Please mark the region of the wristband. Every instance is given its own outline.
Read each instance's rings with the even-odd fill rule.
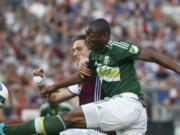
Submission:
[[[33,76],[33,80],[36,85],[39,86],[43,86],[45,83],[45,78],[41,76]]]

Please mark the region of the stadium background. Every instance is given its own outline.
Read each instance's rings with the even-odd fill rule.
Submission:
[[[38,91],[32,81],[32,72],[36,67],[44,67],[49,83],[59,81],[75,72],[76,65],[71,58],[71,42],[72,36],[84,31],[89,21],[93,19],[102,17],[106,19],[111,23],[112,31],[112,39],[126,40],[132,42],[151,48],[172,58],[180,62],[180,0],[0,0],[0,9],[3,13],[7,27],[5,31],[0,33],[0,81],[4,82],[10,91],[10,100],[8,104],[5,108],[0,110],[0,121],[7,120],[17,122],[30,119],[37,116],[39,107],[45,102],[39,95]],[[145,63],[138,61],[136,64],[138,76],[141,81],[142,87],[148,107],[149,122],[148,135],[180,135],[180,76],[155,64],[149,63]],[[77,106],[77,99],[68,102],[73,106]]]

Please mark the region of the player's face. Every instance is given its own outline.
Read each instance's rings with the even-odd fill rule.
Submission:
[[[106,43],[106,37],[104,35],[106,34],[101,32],[96,32],[96,31],[92,29],[94,28],[89,27],[86,32],[86,42],[89,48],[95,51],[101,51],[104,47],[106,45],[105,41]]]
[[[73,52],[73,58],[76,60],[80,60],[80,58],[83,58],[81,57],[86,58],[88,57],[90,52],[86,45],[85,44],[85,40],[78,40],[76,41],[75,41],[73,45],[73,50],[72,48]]]

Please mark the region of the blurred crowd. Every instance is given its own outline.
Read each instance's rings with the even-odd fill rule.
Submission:
[[[22,108],[38,108],[44,101],[39,95],[39,93],[32,81],[32,73],[35,68],[40,67],[44,68],[49,82],[60,81],[64,78],[69,77],[72,73],[76,72],[76,64],[73,62],[71,52],[71,40],[74,35],[84,32],[89,21],[90,21],[96,18],[105,18],[110,22],[112,30],[111,39],[123,40],[147,47],[166,55],[180,63],[180,0],[5,0],[1,2],[1,9],[3,10],[6,23],[6,31],[0,33],[0,80],[6,84],[10,92],[10,102],[2,111],[6,119],[14,120],[19,119]],[[138,76],[142,84],[142,88],[145,93],[153,93],[150,97],[145,96],[147,103],[151,106],[154,104],[169,106],[174,106],[180,110],[180,76],[173,72],[155,64],[138,61],[136,64]]]

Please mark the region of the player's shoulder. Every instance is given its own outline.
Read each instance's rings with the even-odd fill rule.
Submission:
[[[118,49],[127,50],[129,48],[130,44],[129,42],[123,41],[113,40],[109,40],[107,47],[114,49]]]

